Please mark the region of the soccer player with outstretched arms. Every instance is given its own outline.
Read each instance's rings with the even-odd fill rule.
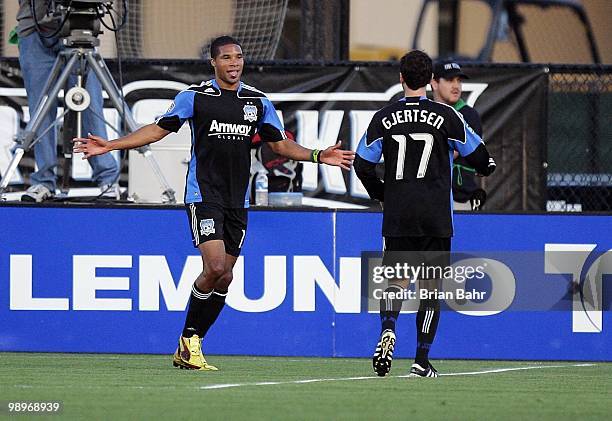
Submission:
[[[355,153],[340,149],[340,142],[322,151],[307,149],[286,138],[285,132],[273,105],[263,92],[241,82],[244,60],[242,50],[238,41],[228,36],[221,36],[211,43],[211,61],[215,74],[214,79],[191,86],[178,94],[168,111],[154,122],[120,139],[108,141],[96,136],[75,139],[74,152],[84,152],[86,158],[106,153],[112,150],[135,148],[161,140],[169,133],[178,131],[185,122],[189,123],[192,135],[191,157],[187,172],[185,199],[193,243],[199,250],[202,257],[203,269],[193,285],[185,322],[173,360],[174,367],[203,370],[218,370],[208,363],[201,350],[201,342],[223,309],[229,285],[232,281],[232,271],[246,236],[251,138],[257,134],[270,145],[274,152],[297,161],[307,161],[337,166],[349,170]]]

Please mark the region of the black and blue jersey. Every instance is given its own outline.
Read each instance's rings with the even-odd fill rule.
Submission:
[[[453,199],[457,202],[465,203],[469,201],[480,187],[477,181],[473,168],[471,168],[464,157],[458,156],[453,163]],[[462,115],[465,121],[479,136],[483,137],[483,131],[482,126],[478,112],[473,108],[468,106],[462,99],[452,106],[457,111]]]
[[[250,156],[251,139],[257,132],[264,141],[279,141],[286,138],[284,129],[270,100],[260,91],[241,82],[238,91],[221,89],[214,79],[190,87],[177,95],[168,111],[156,120],[156,124],[165,130],[177,132],[185,121],[189,122],[192,136],[191,155],[186,178],[185,203],[202,203],[219,205],[225,208],[245,208],[249,206],[248,184],[250,172]]]
[[[357,174],[372,198],[384,201],[383,222],[383,235],[387,237],[452,237],[452,201],[451,182],[453,151],[457,150],[461,156],[469,156],[478,150],[477,168],[488,174],[489,156],[480,137],[465,123],[461,115],[449,106],[431,101],[424,97],[407,97],[382,108],[373,117],[358,146],[355,167]],[[384,183],[375,175],[374,166],[384,156],[385,165]]]

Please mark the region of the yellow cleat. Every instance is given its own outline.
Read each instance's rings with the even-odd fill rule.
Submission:
[[[198,335],[194,335],[188,338],[181,336],[179,339],[179,345],[173,356],[173,366],[183,369],[199,370],[204,371],[216,371],[219,369],[212,365],[208,364],[201,350],[201,340]]]

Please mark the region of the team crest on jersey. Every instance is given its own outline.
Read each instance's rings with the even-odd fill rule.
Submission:
[[[243,109],[244,113],[244,120],[250,121],[251,122],[255,122],[257,119],[257,107],[253,105],[245,105]]]
[[[200,221],[200,231],[202,235],[208,236],[215,233],[214,220],[212,219],[205,219]]]

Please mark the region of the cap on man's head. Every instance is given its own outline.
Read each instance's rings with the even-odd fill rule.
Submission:
[[[434,78],[437,79],[441,78],[447,79],[451,79],[457,76],[466,79],[470,79],[462,70],[459,64],[453,61],[442,61],[438,62],[434,65]]]

